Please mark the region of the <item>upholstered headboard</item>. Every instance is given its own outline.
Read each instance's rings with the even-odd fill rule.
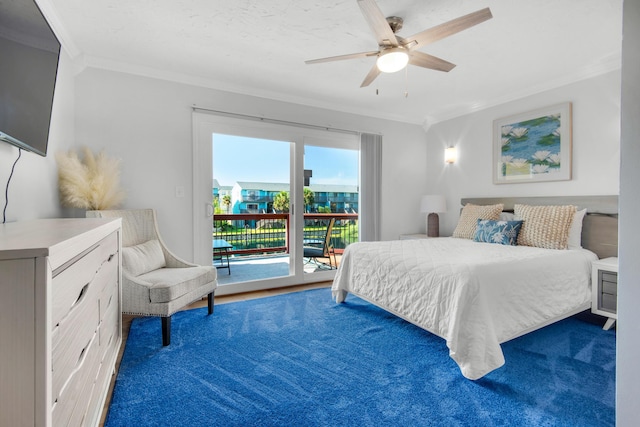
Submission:
[[[463,206],[467,203],[486,205],[500,203],[504,204],[504,211],[513,211],[515,204],[542,205],[574,205],[581,209],[587,208],[587,214],[584,218],[582,232],[582,246],[592,251],[602,258],[617,256],[618,250],[618,196],[612,195],[610,196],[588,196],[522,197],[486,198],[462,198],[461,202]]]

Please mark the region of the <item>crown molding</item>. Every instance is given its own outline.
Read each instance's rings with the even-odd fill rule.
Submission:
[[[71,59],[75,59],[81,55],[81,51],[75,43],[70,35],[66,30],[59,17],[53,4],[52,0],[35,0],[50,26],[53,31],[58,38],[62,47]]]
[[[260,98],[317,108],[380,119],[417,125],[421,125],[422,121],[419,117],[410,118],[400,114],[381,114],[372,109],[347,108],[328,102],[324,102],[302,97],[293,96],[278,92],[240,85],[234,83],[211,79],[144,66],[87,55],[82,55],[80,59],[86,67],[124,73],[189,85]]]
[[[467,115],[521,99],[565,86],[612,72],[621,70],[621,51],[605,58],[597,63],[573,73],[567,75],[562,78],[529,87],[520,91],[516,92],[484,102],[477,102],[470,107],[466,106],[430,115],[424,118],[422,125],[427,132],[434,124]]]

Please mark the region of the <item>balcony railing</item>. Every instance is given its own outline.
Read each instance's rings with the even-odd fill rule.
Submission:
[[[245,255],[289,253],[290,244],[289,221],[289,214],[216,214],[213,218],[213,239],[223,239],[233,246],[228,254],[241,256]],[[304,214],[304,241],[323,241],[329,221],[335,218],[331,241],[336,252],[341,253],[348,244],[358,241],[358,214],[346,214],[331,213],[327,214]]]

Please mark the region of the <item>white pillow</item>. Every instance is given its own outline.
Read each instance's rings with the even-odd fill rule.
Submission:
[[[499,220],[502,221],[511,221],[516,220],[515,215],[514,213],[509,212],[505,212],[503,211],[500,215]]]
[[[568,249],[578,249],[582,248],[581,243],[581,236],[583,220],[587,210],[586,208],[575,212],[569,231],[568,244]]]
[[[158,240],[151,240],[138,245],[127,247],[123,247],[122,252],[122,256],[123,268],[134,276],[137,276],[166,266],[164,255],[162,248]]]

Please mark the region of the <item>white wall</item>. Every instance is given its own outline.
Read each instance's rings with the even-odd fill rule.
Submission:
[[[60,58],[52,114],[47,157],[42,157],[30,152],[23,151],[15,167],[13,176],[10,181],[6,214],[6,221],[11,222],[19,220],[60,217],[64,214],[58,202],[57,169],[53,153],[59,150],[64,150],[73,139],[74,129],[74,92],[73,67],[69,58],[63,51]],[[5,191],[12,167],[18,156],[18,149],[10,144],[0,142],[0,185],[2,189],[2,199],[0,207],[5,209]],[[0,211],[0,221],[2,221],[2,216]]]
[[[382,214],[382,239],[396,238],[399,234],[413,230],[415,224],[423,222],[418,211],[419,197],[425,191],[427,179],[423,161],[427,156],[424,131],[420,126],[382,120],[219,91],[104,70],[86,69],[76,77],[76,145],[86,145],[96,151],[104,149],[108,155],[122,159],[122,184],[128,194],[124,208],[152,207],[157,209],[161,230],[168,245],[180,256],[191,259],[193,250],[192,233],[193,222],[191,106],[195,105],[231,112],[305,123],[383,134],[383,165],[382,188],[384,203]],[[184,186],[185,198],[175,198],[175,186]]]
[[[420,195],[431,193],[446,194],[449,213],[441,216],[441,234],[450,234],[455,226],[460,198],[470,196],[572,194],[617,194],[619,164],[619,73],[611,73],[548,92],[434,125],[427,134],[418,126],[239,95],[104,70],[86,69],[75,77],[68,56],[63,54],[60,65],[48,155],[44,158],[24,152],[11,182],[8,215],[9,221],[58,216],[81,216],[82,212],[59,208],[54,152],[86,145],[96,151],[104,149],[110,155],[122,159],[122,182],[128,194],[124,208],[152,206],[158,210],[165,237],[180,255],[190,259],[192,255],[192,235],[191,120],[191,104],[222,110],[383,134],[382,219],[382,239],[395,239],[399,234],[424,232],[424,215],[418,212]],[[566,101],[572,101],[574,125],[573,179],[567,182],[493,185],[491,176],[492,120],[512,114]],[[3,143],[0,147],[0,184],[5,184],[11,165],[17,156],[17,149]],[[449,145],[458,145],[459,157],[457,164],[445,165],[442,160],[443,148]],[[186,187],[186,198],[174,198],[177,185]],[[593,175],[594,170],[604,171]]]
[[[638,223],[637,214],[640,210],[640,144],[640,1],[624,1],[623,44],[621,142],[621,184],[619,204],[620,208],[619,227],[619,269],[617,347],[616,355],[617,359],[617,400],[616,425],[622,427],[637,426],[639,417],[638,398],[640,392],[640,312],[638,305],[640,298],[640,264],[637,257],[640,252],[640,227]]]
[[[445,195],[447,199],[448,213],[440,216],[441,234],[449,235],[453,232],[459,215],[460,199],[465,197],[529,196],[578,195],[610,195],[619,193],[620,131],[620,72],[616,71],[458,118],[435,124],[428,131],[427,185],[430,192]],[[573,172],[571,181],[493,185],[492,169],[493,137],[493,120],[564,102],[571,102],[573,109]],[[443,162],[444,148],[451,145],[458,147],[458,161],[450,166]]]

